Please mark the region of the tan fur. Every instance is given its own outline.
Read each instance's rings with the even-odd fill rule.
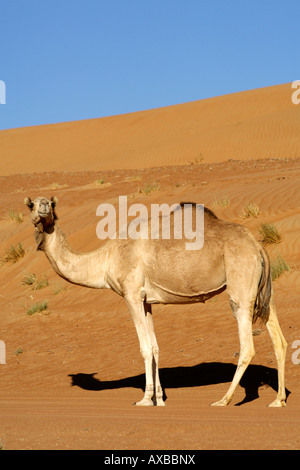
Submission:
[[[163,394],[159,379],[158,364],[159,351],[153,327],[151,304],[160,303],[166,304],[177,303],[203,302],[227,288],[231,306],[238,323],[240,343],[240,354],[237,369],[228,391],[222,399],[212,405],[224,406],[229,403],[240,380],[254,354],[252,334],[252,319],[260,318],[266,323],[273,342],[278,363],[279,388],[277,398],[270,406],[285,406],[284,368],[286,344],[277,319],[272,292],[268,255],[247,229],[239,225],[220,220],[210,210],[205,210],[204,232],[204,247],[200,250],[185,250],[185,240],[143,240],[119,239],[109,240],[104,247],[89,253],[78,253],[71,249],[56,222],[57,217],[55,211],[57,200],[40,197],[32,201],[28,197],[24,201],[31,211],[32,222],[35,226],[38,248],[44,251],[54,270],[65,279],[73,283],[92,288],[109,288],[124,297],[133,318],[140,344],[140,351],[145,361],[146,385],[144,398],[137,405],[164,405]],[[194,206],[189,210],[196,210]]]

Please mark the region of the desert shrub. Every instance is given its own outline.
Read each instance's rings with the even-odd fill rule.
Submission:
[[[41,279],[37,279],[36,284],[35,282],[34,288],[35,290],[39,290],[44,288],[48,286],[49,286],[49,281],[46,275],[43,275],[45,276]]]
[[[14,209],[10,209],[9,214],[8,212],[7,218],[17,223],[19,223],[23,222],[24,218],[24,216],[22,212],[13,210]]]
[[[47,301],[42,301],[44,302],[38,302],[33,305],[27,310],[27,314],[29,315],[33,315],[34,313],[41,312],[47,309],[48,308],[48,304]]]
[[[6,250],[5,254],[0,260],[0,264],[4,264],[8,262],[15,263],[26,254],[21,243],[18,243],[17,247],[12,245],[9,249]]]
[[[140,192],[141,193],[145,193],[147,195],[151,194],[153,192],[160,190],[160,185],[155,182],[151,183],[153,184],[147,184],[142,191],[141,189]]]
[[[242,211],[240,215],[240,217],[244,219],[247,218],[251,218],[251,217],[255,218],[260,217],[258,216],[262,214],[262,212],[258,205],[254,203],[249,203]]]
[[[36,282],[37,278],[37,276],[33,273],[29,273],[25,275],[22,281],[23,284],[28,285],[32,285]]]
[[[271,261],[271,270],[272,280],[278,279],[283,273],[287,271],[291,271],[291,270],[290,266],[289,266],[281,255],[278,255],[276,258]]]
[[[266,223],[267,224],[261,224],[260,233],[261,237],[260,242],[264,244],[275,244],[280,242],[282,238],[277,229],[275,225]]]
[[[105,180],[102,178],[98,179],[97,178],[96,183],[97,185],[101,185],[105,183]]]
[[[214,209],[218,207],[227,207],[230,203],[230,199],[229,201],[228,195],[223,195],[225,196],[215,196],[214,200],[212,202],[212,209]]]
[[[49,284],[48,278],[45,274],[44,277],[39,279],[34,273],[27,273],[21,282],[26,285],[31,285],[34,290],[38,290],[43,289],[43,288],[48,286]]]

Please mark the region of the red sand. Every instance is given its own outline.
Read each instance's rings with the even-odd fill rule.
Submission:
[[[103,119],[11,130],[0,132],[1,164],[0,257],[9,246],[22,242],[26,255],[16,263],[0,265],[1,287],[1,315],[0,338],[7,345],[7,365],[0,365],[0,446],[9,449],[300,449],[300,365],[292,363],[293,343],[300,338],[299,292],[300,280],[299,206],[300,154],[299,107],[292,105],[289,84],[155,110]],[[113,292],[92,290],[69,284],[56,275],[43,254],[35,250],[33,227],[23,202],[24,196],[55,195],[60,199],[57,208],[60,226],[75,249],[85,251],[97,248],[101,244],[96,235],[96,207],[103,202],[116,203],[119,195],[127,194],[129,201],[146,203],[193,200],[214,209],[218,216],[248,226],[259,239],[260,223],[274,223],[282,235],[282,242],[268,249],[272,260],[279,253],[293,269],[273,283],[279,319],[288,344],[286,367],[286,387],[290,393],[285,410],[266,407],[276,396],[276,363],[271,343],[264,326],[256,325],[264,331],[254,338],[256,354],[230,405],[225,408],[210,408],[209,404],[223,396],[233,376],[239,348],[236,322],[231,313],[226,292],[202,305],[154,306],[154,322],[160,349],[161,380],[167,397],[166,408],[139,408],[131,405],[142,397],[144,367],[134,327],[124,301]],[[26,273],[35,273],[39,278],[48,277],[49,285],[37,291],[22,282]],[[263,212],[258,218],[240,219],[240,213],[249,202],[257,203]],[[49,302],[46,311],[29,316],[26,312],[37,300]],[[25,221],[18,224],[7,217],[10,209],[23,212]],[[146,196],[145,187],[156,182],[156,190]],[[215,203],[223,199],[230,203],[225,207]]]

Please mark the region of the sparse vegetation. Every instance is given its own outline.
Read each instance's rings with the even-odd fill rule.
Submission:
[[[194,160],[190,160],[189,163],[191,165],[197,165],[201,164],[204,160],[204,156],[203,156],[202,152],[198,153],[194,158]]]
[[[10,209],[10,210],[6,218],[11,220],[19,224],[20,223],[22,223],[24,219],[24,217],[23,213],[19,211],[15,211],[14,209]]]
[[[105,178],[100,178],[96,180],[92,183],[98,188],[105,188],[111,186],[112,184],[111,182],[107,182],[103,179]]]
[[[59,294],[63,291],[67,289],[59,284],[57,284],[54,289],[53,293],[55,294],[53,295],[57,295]]]
[[[275,225],[266,223],[267,224],[261,224],[260,233],[261,237],[260,242],[266,245],[267,244],[276,244],[280,242],[282,238],[277,229]]]
[[[21,243],[17,243],[19,244],[16,246],[11,245],[11,247],[10,248],[6,250],[5,254],[0,260],[0,265],[4,264],[8,262],[13,263],[15,263],[26,254]]]
[[[47,310],[48,306],[47,300],[42,302],[38,302],[33,305],[27,310],[27,314],[29,315],[33,315],[33,314],[41,312],[45,310]]]
[[[151,194],[153,192],[160,190],[160,185],[155,182],[151,183],[153,184],[149,184],[145,186],[144,190],[140,190],[140,193],[145,193],[147,195]]]
[[[55,182],[54,182],[46,189],[54,190],[67,188],[70,186],[67,184],[62,184]]]
[[[101,185],[105,183],[105,180],[102,178],[98,179],[97,178],[96,183],[97,185]]]
[[[271,261],[271,270],[272,280],[278,279],[283,273],[287,271],[291,271],[291,270],[290,266],[289,266],[281,255],[278,255],[275,259]]]
[[[258,216],[262,214],[262,211],[257,204],[253,203],[249,203],[242,211],[240,215],[240,217],[244,219],[253,217],[254,218],[260,217]]]
[[[39,290],[49,285],[49,282],[47,277],[45,274],[43,278],[39,279],[38,278],[35,273],[28,273],[23,279],[23,284],[27,285],[31,285],[34,290]]]
[[[38,279],[34,287],[35,290],[39,290],[44,288],[48,286],[49,286],[49,281],[46,275],[43,275],[45,276],[41,279]]]
[[[218,207],[227,207],[230,203],[230,199],[229,201],[228,195],[223,195],[225,196],[215,196],[214,200],[212,202],[212,209],[214,209]]]
[[[135,176],[127,176],[125,177],[125,181],[129,182],[134,181],[141,181],[142,177],[141,179],[141,176],[137,175]]]
[[[26,274],[22,281],[23,284],[28,285],[32,285],[36,282],[37,278],[37,276],[33,273],[30,273]]]
[[[20,348],[18,347],[15,353],[16,356],[18,356],[22,354],[23,352],[22,348]]]

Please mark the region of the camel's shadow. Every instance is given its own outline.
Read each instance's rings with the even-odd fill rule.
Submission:
[[[231,363],[209,362],[191,366],[167,368],[160,369],[160,376],[161,382],[164,392],[164,399],[166,399],[166,389],[171,388],[176,388],[200,386],[229,382],[231,382],[237,366]],[[258,391],[261,386],[269,386],[277,392],[278,384],[277,373],[276,369],[258,365],[249,365],[239,384],[245,389],[245,396],[243,400],[235,405],[238,406],[251,401],[259,397]],[[94,377],[96,373],[89,374],[81,373],[70,374],[72,381],[71,385],[79,387],[86,390],[98,391],[112,389],[116,389],[128,387],[139,388],[144,390],[145,386],[145,377],[144,373],[139,375],[116,380],[106,381],[102,381]],[[291,393],[286,389],[287,396]]]

